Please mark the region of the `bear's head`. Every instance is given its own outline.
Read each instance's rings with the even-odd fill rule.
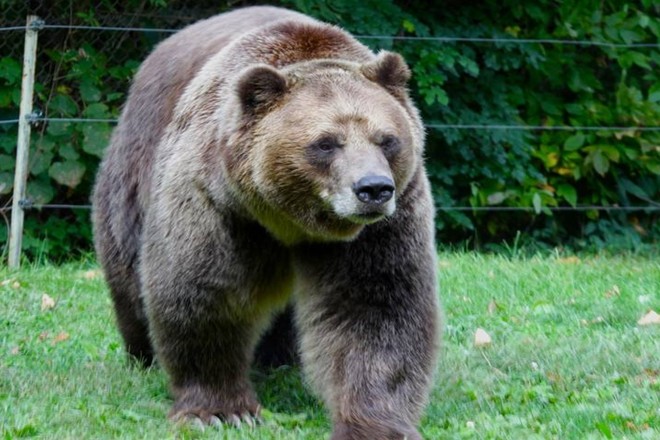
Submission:
[[[230,182],[240,201],[253,217],[281,241],[292,243],[304,240],[349,240],[356,237],[365,226],[382,220],[395,213],[398,198],[405,190],[421,161],[423,145],[423,128],[417,112],[408,97],[406,86],[411,73],[400,55],[382,51],[374,60],[365,64],[334,60],[317,60],[301,62],[278,69],[265,65],[252,66],[242,72],[235,87],[237,105],[240,115],[225,148],[225,163]]]

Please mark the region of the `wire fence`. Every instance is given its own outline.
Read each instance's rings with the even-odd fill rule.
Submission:
[[[582,212],[595,211],[618,212],[655,212],[660,211],[660,204],[655,204],[646,206],[604,206],[600,205],[578,206],[553,206],[540,208],[530,207],[496,206],[438,206],[435,208],[439,211],[476,212],[539,212],[546,210],[553,212]],[[34,204],[27,200],[20,207],[25,211],[32,210],[55,209],[72,209],[91,210],[93,205],[55,204]],[[0,208],[0,212],[10,212],[13,207],[8,206]]]
[[[629,49],[634,48],[660,48],[660,43],[617,43],[587,40],[547,39],[513,38],[493,37],[489,38],[479,37],[431,36],[373,35],[354,35],[359,40],[376,40],[417,41],[453,43],[472,43],[505,44],[523,45],[530,44],[543,44],[594,47],[619,48]],[[151,28],[139,27],[74,25],[68,24],[64,25],[50,24],[41,21],[33,27],[39,30],[56,29],[125,32],[164,33],[175,33],[181,28]],[[0,28],[0,32],[7,31],[25,31],[28,26],[12,26]]]
[[[135,69],[132,60],[124,53],[135,53],[145,37],[152,46],[170,34],[200,18],[213,15],[207,8],[167,17],[158,17],[154,21],[155,27],[132,26],[139,14],[119,15],[105,19],[103,24],[92,25],[67,23],[58,23],[58,17],[45,16],[29,25],[7,22],[6,26],[0,28],[2,39],[0,54],[6,58],[20,58],[17,50],[23,46],[17,40],[22,40],[28,31],[37,31],[40,35],[38,59],[48,59],[40,65],[36,73],[36,82],[43,86],[37,92],[42,108],[24,116],[38,139],[43,139],[49,124],[86,124],[106,127],[102,133],[107,142],[110,125],[117,124],[117,117],[105,113],[63,116],[49,116],[54,107],[59,107],[61,113],[75,113],[76,108],[66,108],[71,104],[61,99],[56,102],[58,88],[66,86],[57,82],[63,78],[63,67],[77,56],[84,61],[93,58],[85,51],[95,51],[96,57],[104,65],[87,68],[124,69]],[[660,43],[625,43],[585,40],[511,38],[501,36],[489,38],[477,37],[441,36],[357,35],[358,39],[365,41],[406,42],[422,42],[430,44],[473,44],[498,46],[557,45],[587,48],[591,47],[615,50],[651,50],[660,48]],[[660,125],[647,126],[639,125],[622,126],[592,125],[536,125],[501,123],[496,122],[484,124],[440,123],[426,123],[427,129],[439,130],[573,132],[660,132]],[[449,212],[530,212],[534,213],[603,211],[608,212],[660,212],[660,203],[652,200],[644,200],[649,204],[642,206],[494,206],[437,206],[438,211]],[[92,207],[87,204],[45,203],[24,196],[13,206],[0,206],[0,214],[4,214],[19,209],[25,212],[54,209],[88,210]],[[22,118],[0,111],[0,145],[5,137],[14,135],[13,130],[21,124]],[[110,84],[107,88],[120,90],[113,99],[121,99],[125,94],[127,84],[118,79],[118,73],[109,78]],[[52,54],[74,46],[70,41],[94,41],[94,47],[83,47],[57,58]],[[50,153],[44,145],[33,147],[31,166]],[[7,183],[3,184],[0,175],[0,195],[7,190]],[[102,35],[109,32],[118,33],[119,37],[107,38]],[[87,137],[86,128],[72,134]],[[24,12],[24,6],[17,7],[19,11]],[[20,82],[16,79],[13,84],[18,87]],[[94,94],[94,88],[85,93]],[[15,18],[21,16],[14,11]]]
[[[560,125],[556,126],[550,125],[517,125],[495,124],[425,124],[426,128],[441,130],[449,129],[470,130],[510,130],[533,131],[629,131],[647,131],[660,132],[660,126],[572,126]],[[66,122],[79,123],[104,123],[117,124],[118,118],[60,118],[54,117],[50,118],[27,115],[29,123],[47,122],[66,123]],[[11,119],[7,120],[0,120],[0,125],[9,125],[18,123],[21,119]]]

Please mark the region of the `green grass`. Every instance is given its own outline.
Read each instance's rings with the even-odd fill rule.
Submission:
[[[440,254],[441,296],[445,307],[446,333],[434,391],[421,427],[424,438],[538,439],[660,438],[660,326],[641,327],[635,322],[650,309],[660,311],[660,261],[632,256],[571,258],[541,257],[522,259],[459,253]],[[255,374],[258,393],[266,409],[265,424],[256,430],[229,428],[202,432],[170,424],[165,417],[171,403],[164,375],[159,369],[141,370],[127,363],[113,320],[110,301],[102,280],[86,272],[95,266],[79,264],[60,267],[38,266],[15,273],[0,268],[0,429],[4,439],[27,437],[62,439],[145,438],[308,439],[327,438],[331,427],[321,404],[305,389],[298,369],[281,369],[269,375]],[[474,331],[481,326],[494,338],[491,347],[480,349],[473,346]],[[42,294],[55,298],[56,307],[41,311]]]

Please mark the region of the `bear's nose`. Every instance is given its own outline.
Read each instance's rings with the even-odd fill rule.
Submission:
[[[389,177],[383,176],[367,176],[360,179],[353,187],[354,192],[359,200],[364,203],[379,205],[385,203],[391,199],[395,190],[394,183]]]

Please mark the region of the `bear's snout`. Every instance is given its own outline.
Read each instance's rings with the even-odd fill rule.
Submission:
[[[393,180],[386,176],[366,176],[358,180],[358,182],[354,184],[353,189],[354,192],[357,197],[362,203],[374,205],[381,205],[387,202],[392,198],[395,189]]]

